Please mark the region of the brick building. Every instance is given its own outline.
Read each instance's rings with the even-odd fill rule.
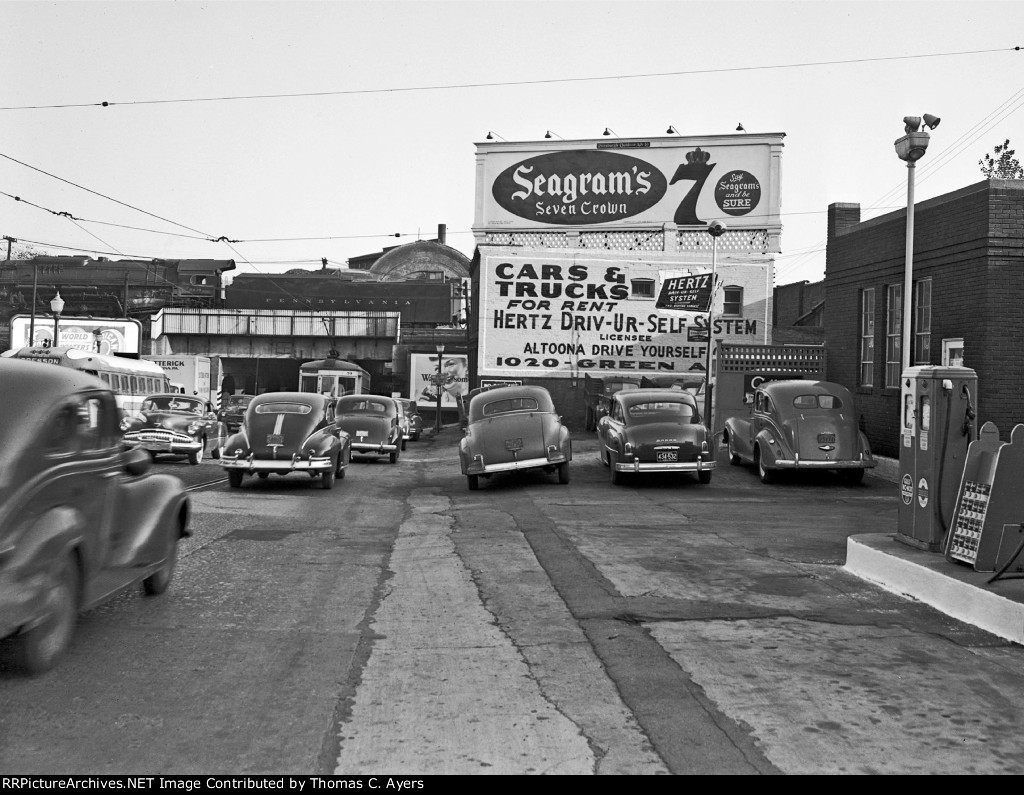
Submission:
[[[978,373],[978,423],[995,422],[1003,439],[1024,417],[1019,395],[1024,384],[1024,355],[1020,352],[1024,331],[1024,180],[992,180],[981,182],[915,205],[911,347],[911,365],[964,365]],[[906,209],[861,222],[859,204],[839,203],[829,206],[825,288],[827,311],[828,378],[854,389],[862,427],[877,454],[898,457],[902,295],[906,239]]]

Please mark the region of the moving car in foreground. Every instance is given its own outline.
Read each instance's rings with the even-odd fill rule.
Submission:
[[[351,437],[352,454],[388,455],[390,463],[397,463],[403,444],[403,439],[399,419],[398,409],[393,398],[383,396],[362,394],[343,396],[337,400],[336,411],[338,425]]]
[[[610,468],[611,483],[619,484],[626,473],[675,472],[695,473],[701,484],[709,484],[716,464],[713,450],[708,442],[708,432],[701,419],[695,397],[687,391],[671,388],[652,388],[617,392],[610,397],[608,413],[598,421],[597,431],[601,461]]]
[[[566,484],[570,481],[569,464],[572,458],[571,438],[568,429],[562,424],[548,390],[537,386],[508,386],[488,389],[477,393],[471,398],[468,409],[468,424],[459,449],[461,471],[466,476],[469,490],[478,490],[480,477],[488,478],[497,473],[537,469],[547,472],[557,472],[559,483]]]
[[[169,587],[176,564],[178,539],[189,535],[190,503],[180,479],[153,471],[149,453],[124,446],[119,428],[120,415],[113,392],[97,377],[62,367],[3,358],[0,362],[0,436],[3,440],[0,470],[0,637],[13,652],[17,666],[30,673],[40,673],[53,667],[72,641],[78,612],[90,609],[139,581],[147,594],[161,594]]]
[[[218,462],[226,471],[231,488],[241,487],[244,477],[254,474],[264,479],[272,474],[284,476],[295,472],[319,479],[323,489],[332,489],[336,479],[344,478],[351,454],[350,439],[335,423],[334,399],[326,395],[302,392],[268,392],[252,398],[247,408],[241,429],[227,439]]]
[[[225,425],[227,433],[234,433],[241,427],[248,404],[253,399],[253,395],[247,394],[234,394],[226,397],[221,409],[217,415],[219,420]]]
[[[154,458],[159,454],[186,456],[190,464],[197,465],[202,461],[208,447],[213,458],[218,458],[220,448],[227,436],[226,427],[217,418],[210,403],[201,398],[188,396],[178,393],[149,395],[142,401],[138,416],[127,416],[120,422],[126,443],[136,444],[147,450]]]
[[[836,470],[848,483],[855,484],[862,482],[865,470],[876,466],[867,439],[859,429],[852,393],[845,387],[831,382],[807,380],[779,380],[764,382],[756,388],[748,414],[731,417],[726,420],[724,434],[731,464],[753,462],[763,483],[773,482],[783,470]]]

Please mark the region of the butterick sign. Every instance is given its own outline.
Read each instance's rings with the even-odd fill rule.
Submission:
[[[626,228],[675,224],[681,227],[704,227],[709,220],[729,218],[729,228],[781,229],[779,216],[781,133],[762,135],[586,141],[478,144],[477,214],[474,231],[545,227]]]
[[[705,371],[708,336],[708,314],[660,310],[655,299],[664,282],[706,273],[706,267],[656,261],[584,258],[540,252],[535,256],[519,255],[511,256],[500,253],[482,255],[480,271],[480,376],[527,377],[580,376],[581,371],[595,374]],[[763,343],[765,298],[766,266],[725,265],[718,268],[719,285],[729,286],[743,301],[729,316],[724,314],[723,291],[715,295],[711,328],[716,341]]]

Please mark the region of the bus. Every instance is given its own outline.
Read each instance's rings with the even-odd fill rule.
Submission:
[[[358,365],[344,360],[330,358],[305,362],[299,366],[299,391],[331,395],[335,397],[351,394],[365,394],[370,392],[370,373]]]
[[[102,380],[114,393],[117,404],[123,416],[138,416],[142,400],[149,395],[171,392],[170,380],[164,370],[151,361],[123,356],[99,354],[78,348],[30,346],[3,352],[0,356],[67,367],[93,374]]]

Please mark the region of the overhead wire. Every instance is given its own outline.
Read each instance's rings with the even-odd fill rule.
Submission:
[[[78,103],[44,106],[0,107],[0,110],[85,107],[98,106],[106,107],[130,104],[164,104],[180,102],[197,102],[309,97],[406,91],[440,90],[521,85],[661,77],[777,69],[804,68],[822,66],[986,54],[1001,52],[1020,52],[1021,46],[994,49],[892,56],[742,67],[729,67],[649,73],[610,75],[575,78],[551,78],[529,81],[507,81],[484,83],[468,83],[444,85],[297,93],[231,96],[121,102]],[[90,189],[0,152],[1,157],[122,206],[195,233],[212,242],[236,243],[247,242],[293,242],[305,240],[332,240],[382,237],[380,235],[361,235],[250,239],[245,241],[222,236],[215,238],[201,231]],[[74,218],[70,213],[46,210],[56,215],[64,215],[81,229],[106,245],[110,244],[83,228],[78,221],[116,226],[137,231],[146,231],[158,234],[177,234],[99,221]],[[929,162],[930,170],[929,175],[945,165],[940,158]],[[1000,108],[1017,100],[1024,92],[1023,88],[1002,104]],[[885,202],[898,187],[881,196],[877,203]],[[975,130],[989,118],[999,112],[998,108],[971,129]],[[808,249],[808,255],[819,251],[822,243]],[[1024,103],[1021,99],[1007,114],[1016,111]],[[787,265],[792,268],[802,265],[803,260]],[[947,150],[949,159],[960,152]],[[958,141],[965,139],[972,131],[968,131]],[[783,272],[781,267],[776,273],[777,278]],[[247,264],[254,267],[250,261],[242,257]],[[394,237],[401,237],[401,233],[394,233]],[[46,209],[30,202],[34,207]],[[18,197],[11,196],[16,200],[24,201]]]
[[[147,100],[115,101],[0,107],[0,111],[97,107],[107,108],[122,105],[146,105],[255,100],[377,94],[423,91],[437,91],[571,83],[732,73],[780,69],[792,69],[932,58],[954,57],[1002,52],[1021,51],[1020,46],[980,50],[889,56],[780,64],[726,67],[567,78],[547,78],[532,80],[520,80],[361,89],[224,96]]]

